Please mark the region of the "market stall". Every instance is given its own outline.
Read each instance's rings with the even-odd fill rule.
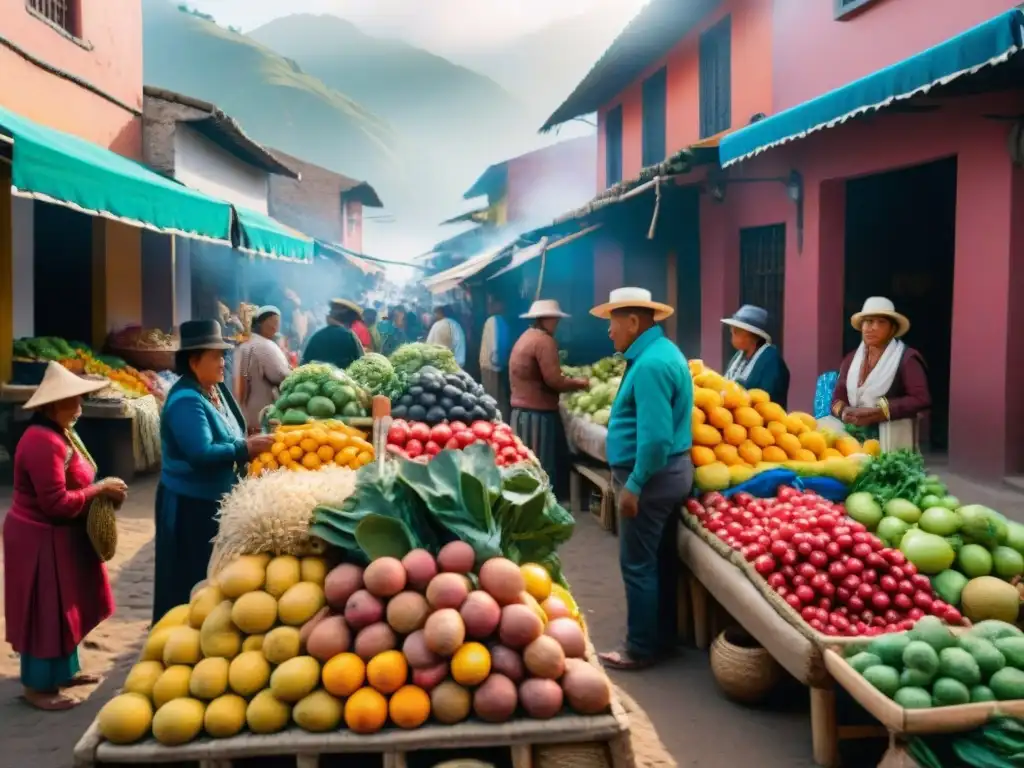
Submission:
[[[480,747],[504,750],[517,768],[526,768],[539,758],[558,765],[631,767],[626,717],[589,643],[585,623],[561,571],[557,548],[572,535],[574,518],[559,506],[535,460],[517,449],[514,460],[493,434],[504,426],[492,423],[492,435],[410,459],[391,449],[375,462],[381,447],[339,419],[308,419],[278,427],[275,466],[267,458],[223,500],[207,581],[197,586],[190,603],[174,608],[153,627],[120,695],[107,702],[75,751],[79,764],[148,763],[189,760],[222,761],[269,755],[295,756],[297,765],[314,764],[321,753],[372,753],[397,766],[420,750],[437,750],[454,758]],[[331,379],[346,387],[353,376],[334,371]],[[433,368],[422,361],[414,375]]]

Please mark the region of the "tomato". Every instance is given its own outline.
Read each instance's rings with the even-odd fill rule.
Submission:
[[[494,430],[493,426],[490,422],[482,421],[477,421],[472,424],[470,428],[476,436],[485,440],[490,438]]]
[[[463,422],[459,421],[450,421],[449,425],[453,432],[457,432],[463,430],[468,429],[468,425]]]
[[[514,447],[515,443],[513,436],[509,433],[494,430],[490,438],[490,441],[496,448],[501,449],[509,446]]]
[[[440,423],[431,428],[430,433],[430,440],[440,445],[445,445],[451,438],[453,434],[451,427],[448,424]]]
[[[473,443],[476,439],[474,433],[468,429],[463,429],[454,433],[453,437],[458,441],[460,447],[464,448]]]
[[[458,450],[462,447],[458,439],[453,436],[445,443],[444,447],[445,449]]]
[[[502,449],[499,455],[508,462],[514,462],[518,460],[518,453],[516,449],[511,446],[507,446]]]
[[[414,459],[422,454],[424,450],[424,444],[418,439],[413,438],[408,440],[405,446],[406,453],[410,458]]]
[[[430,440],[425,444],[424,449],[424,453],[431,457],[437,455],[441,450],[441,446],[435,440]]]
[[[431,439],[431,431],[429,426],[421,422],[413,422],[409,428],[409,438],[424,443]]]
[[[408,426],[404,421],[398,420],[393,422],[388,432],[387,439],[388,443],[399,446],[404,446],[409,436],[409,431]]]

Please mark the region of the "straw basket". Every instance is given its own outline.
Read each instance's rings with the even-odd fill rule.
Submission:
[[[747,704],[759,703],[768,695],[781,678],[781,668],[765,649],[738,627],[732,627],[722,632],[713,643],[710,652],[711,668],[718,685],[730,699]]]
[[[173,369],[176,349],[123,348],[111,347],[110,351],[112,355],[119,357],[138,370],[164,371]]]

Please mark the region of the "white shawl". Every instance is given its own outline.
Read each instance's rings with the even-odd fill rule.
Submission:
[[[744,385],[760,356],[771,344],[765,343],[760,346],[751,358],[748,361],[742,351],[738,351],[734,356],[727,369],[725,375],[726,379]]]
[[[849,406],[855,408],[877,408],[878,401],[888,393],[898,372],[905,348],[901,341],[891,340],[877,364],[865,380],[863,385],[858,385],[866,354],[866,345],[861,341],[849,368],[846,381]]]

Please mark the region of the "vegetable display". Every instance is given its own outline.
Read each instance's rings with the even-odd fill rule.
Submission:
[[[478,442],[489,444],[495,452],[498,467],[535,460],[532,454],[507,424],[478,421],[468,425],[461,422],[444,422],[430,426],[422,422],[408,422],[397,418],[392,424],[387,435],[388,451],[403,458],[426,461],[446,449],[460,450]]]
[[[1018,584],[1024,576],[1024,525],[1008,520],[995,510],[976,504],[961,504],[935,476],[926,475],[922,458],[910,452],[902,451],[877,457],[870,462],[846,500],[847,513],[870,529],[889,546],[898,548],[919,571],[930,576],[935,590],[945,602],[957,607],[972,621],[995,619],[1012,622],[1017,621],[1021,600]]]
[[[502,723],[519,716],[547,720],[567,709],[586,716],[607,712],[612,688],[602,670],[584,660],[587,641],[573,600],[539,564],[517,565],[501,557],[490,558],[475,568],[473,549],[458,540],[441,549],[436,558],[424,550],[411,550],[401,559],[383,555],[364,567],[345,563],[332,568],[320,557],[246,555],[231,562],[214,581],[196,591],[190,603],[171,609],[149,632],[140,662],[129,672],[122,693],[107,703],[97,716],[100,734],[109,741],[128,745],[151,736],[159,743],[175,747],[200,737],[227,738],[242,733],[277,734],[292,726],[315,733],[346,729],[357,734],[373,734],[387,727],[417,729],[429,720],[452,725],[473,716],[487,723]]]
[[[402,375],[411,375],[426,367],[431,367],[445,373],[455,373],[460,370],[452,351],[446,347],[439,345],[417,342],[402,345],[391,354],[390,361],[396,373]]]
[[[994,620],[981,622],[963,634],[954,634],[935,617],[924,617],[910,631],[877,637],[865,647],[847,649],[847,662],[870,684],[905,709],[922,709],[982,702],[1024,699],[1024,633],[1014,625]]]
[[[392,415],[396,418],[425,423],[431,426],[447,421],[455,422],[492,421],[499,417],[496,400],[485,392],[482,386],[462,370],[452,373],[446,373],[442,370],[429,365],[423,367],[408,377],[407,389],[393,402]]]
[[[125,361],[113,356],[97,355],[83,342],[70,342],[58,337],[37,337],[16,340],[13,345],[13,356],[15,360],[37,362],[58,362],[68,370],[79,375],[101,376],[110,380],[113,388],[123,398],[137,398],[152,395],[162,402],[167,390],[162,386],[156,374],[151,371],[140,371],[128,365]]]
[[[864,525],[846,516],[843,507],[814,494],[783,486],[774,498],[758,499],[740,492],[728,499],[717,493],[706,494],[701,501],[690,499],[685,506],[701,525],[740,553],[766,581],[814,630],[833,636],[875,635],[908,629],[926,615],[934,615],[953,625],[963,621],[959,611],[936,595],[929,580],[901,551],[888,547]]]
[[[275,441],[270,450],[259,455],[249,463],[249,476],[256,476],[265,472],[283,469],[294,471],[315,471],[327,466],[336,466],[356,469],[371,462],[375,454],[373,445],[367,441],[365,433],[334,419],[315,423],[310,426],[282,426],[273,433]]]
[[[942,768],[959,765],[975,768],[1005,768],[1016,765],[1024,751],[1024,722],[1017,718],[998,716],[978,728],[966,733],[936,734],[912,737],[907,742],[907,752],[920,768]]]
[[[353,362],[345,371],[353,382],[371,395],[383,395],[391,398],[401,394],[407,377],[405,374],[398,376],[388,358],[383,355],[370,352]]]
[[[565,375],[574,378],[584,378],[589,380],[589,388],[565,396],[567,409],[572,413],[602,426],[607,426],[610,415],[610,410],[625,370],[625,359],[619,354],[599,360],[591,366],[572,367],[563,365],[562,370]]]
[[[477,563],[501,555],[517,563],[541,562],[558,582],[562,579],[557,548],[572,536],[574,517],[560,506],[541,472],[527,463],[499,469],[493,449],[487,444],[475,443],[462,450],[442,450],[427,464],[401,460],[385,463],[382,469],[375,463],[359,470],[355,492],[339,507],[323,506],[316,508],[310,534],[339,549],[351,561],[364,563],[382,554],[401,557],[413,549],[423,548],[435,554],[449,541],[460,540],[471,545]]]
[[[280,397],[267,414],[268,420],[276,420],[285,425],[302,425],[314,420],[361,417],[367,416],[370,396],[344,372],[328,364],[311,363],[297,367],[282,383]]]

